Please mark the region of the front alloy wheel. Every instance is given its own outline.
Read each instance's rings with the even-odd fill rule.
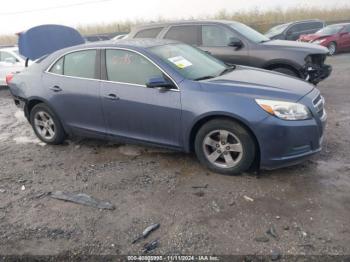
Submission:
[[[230,175],[234,175],[242,173],[250,168],[255,158],[256,150],[255,143],[249,131],[243,126],[237,122],[226,119],[216,119],[208,122],[201,127],[198,132],[195,139],[195,151],[199,161],[213,171],[219,173]]]
[[[243,152],[241,141],[232,133],[226,130],[216,130],[211,132],[207,135],[203,141],[203,150],[206,157],[210,163],[220,168],[231,168],[237,165],[242,158]]]

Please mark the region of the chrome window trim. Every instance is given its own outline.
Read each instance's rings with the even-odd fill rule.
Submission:
[[[121,50],[133,52],[139,55],[140,55],[149,61],[154,65],[172,81],[177,88],[175,89],[168,89],[168,91],[171,91],[180,92],[180,89],[178,85],[174,79],[158,65],[156,63],[146,56],[138,51],[127,48],[119,47],[91,47],[87,48],[83,48],[69,51],[61,55],[57,58],[51,63],[50,64],[44,72],[45,73],[63,77],[77,79],[102,82],[110,83],[123,84],[137,86],[147,88],[147,86],[133,83],[123,82],[99,79],[91,78],[87,78],[74,76],[70,76],[49,72],[56,63],[58,61],[65,56],[72,53],[81,51],[96,50]]]

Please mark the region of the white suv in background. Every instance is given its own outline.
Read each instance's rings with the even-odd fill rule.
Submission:
[[[0,48],[0,86],[6,86],[6,75],[13,72],[18,72],[23,70],[25,66],[25,58],[20,55],[17,47],[7,47],[3,48]]]

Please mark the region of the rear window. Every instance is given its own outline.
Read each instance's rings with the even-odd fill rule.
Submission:
[[[82,51],[79,51],[68,54],[58,60],[50,69],[51,73],[59,74],[69,76],[85,78],[95,78],[96,51],[97,50],[86,50]]]
[[[157,27],[159,28],[154,28],[146,29],[142,30],[135,34],[134,38],[156,38],[158,34],[162,31],[163,27]]]
[[[166,34],[164,38],[169,39],[180,41],[191,45],[199,45],[199,26],[195,25],[188,25],[184,26],[172,26]]]

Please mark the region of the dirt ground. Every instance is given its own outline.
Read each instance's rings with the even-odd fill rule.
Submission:
[[[201,167],[194,156],[170,151],[93,140],[75,139],[62,146],[50,146],[40,143],[35,137],[22,112],[16,108],[7,89],[0,89],[0,255],[19,254],[52,255],[68,253],[89,255],[124,254],[142,254],[143,243],[159,238],[160,245],[152,254],[183,254],[250,255],[259,254],[350,255],[350,75],[350,54],[341,54],[327,60],[335,68],[332,76],[320,84],[319,88],[325,97],[329,117],[323,152],[298,166],[272,171],[263,171],[260,179],[250,174],[233,177],[214,174]],[[102,210],[54,199],[44,193],[58,191],[85,193],[99,199],[109,201],[115,205],[115,210]],[[148,225],[156,222],[161,224],[160,228],[138,244],[130,244]],[[277,236],[266,233],[272,227]]]

